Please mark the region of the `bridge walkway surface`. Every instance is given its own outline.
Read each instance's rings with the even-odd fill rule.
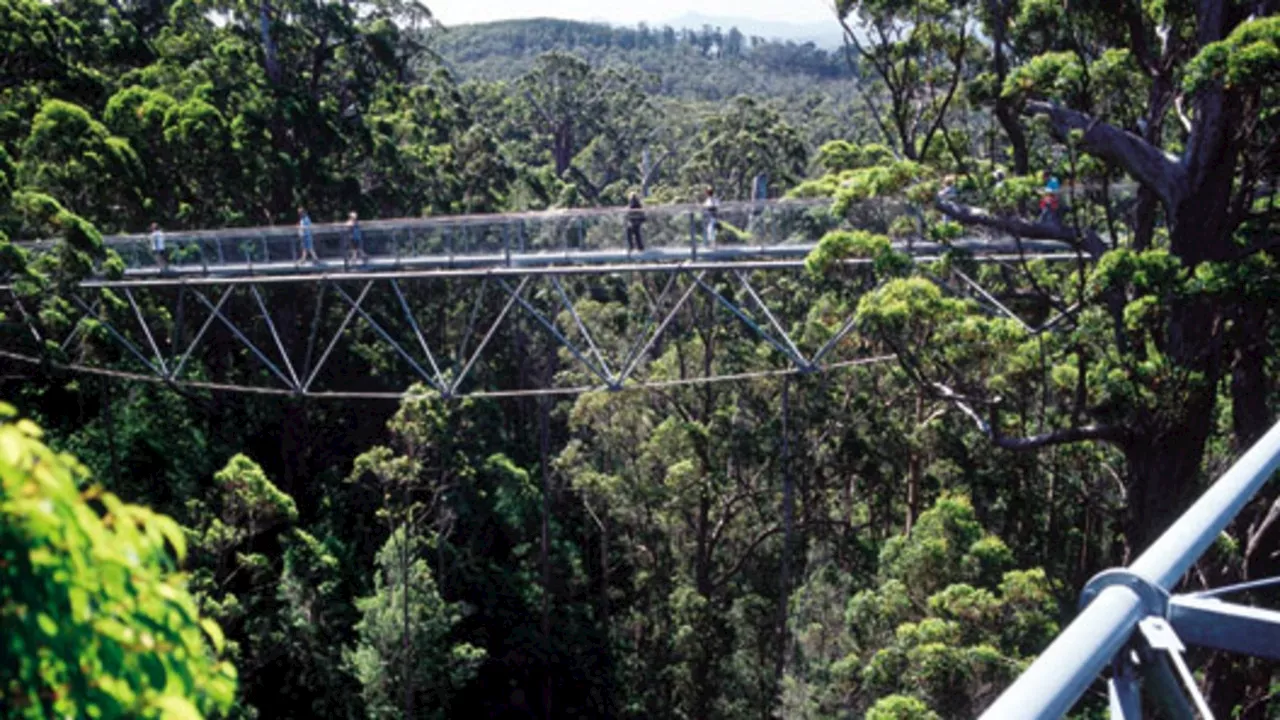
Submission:
[[[708,231],[705,211],[698,205],[665,205],[646,208],[641,229],[644,249],[627,248],[627,208],[584,209],[397,219],[360,222],[360,253],[352,257],[352,229],[344,223],[311,225],[310,231],[318,259],[302,261],[302,233],[296,225],[164,232],[166,268],[160,269],[149,234],[112,235],[103,241],[125,261],[124,278],[164,278],[288,276],[299,279],[338,272],[385,273],[412,271],[429,276],[434,271],[479,271],[502,268],[521,274],[565,267],[660,270],[662,265],[750,267],[796,267],[817,246],[817,238],[838,226],[826,200],[771,200],[721,204],[717,213],[717,229]],[[934,242],[899,242],[895,247],[919,256],[937,256],[950,249],[980,254],[1070,254],[1068,245],[1050,241],[1020,241],[974,234],[945,244]],[[882,231],[906,210],[901,205],[868,204],[861,217],[868,229]],[[55,243],[44,241],[19,244],[34,254],[50,250]]]

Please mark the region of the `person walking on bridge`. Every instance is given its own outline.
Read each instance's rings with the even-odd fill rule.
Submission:
[[[645,217],[639,197],[637,193],[633,192],[629,196],[628,209],[626,216],[626,238],[629,252],[633,250],[645,251],[641,233],[641,226],[645,221]]]
[[[1051,176],[1047,178],[1044,192],[1040,202],[1041,213],[1037,220],[1040,224],[1061,225],[1061,211],[1059,195],[1060,187],[1060,182],[1056,176]]]
[[[165,250],[165,239],[163,231],[159,229],[158,224],[153,221],[150,226],[150,235],[152,254],[159,269],[162,273],[168,269],[168,262]]]
[[[314,240],[311,227],[312,224],[306,209],[300,206],[298,209],[299,221],[299,237],[301,241],[301,255],[298,262],[304,262],[309,254],[314,262],[319,262],[314,247]]]
[[[348,232],[348,248],[347,259],[348,263],[358,260],[365,261],[367,258],[364,247],[362,233],[358,219],[358,213],[351,210],[347,224]]]
[[[707,248],[714,247],[716,236],[716,230],[718,222],[718,209],[719,205],[718,200],[715,195],[714,187],[709,185],[706,189],[705,194],[705,199],[703,203],[703,208],[705,224],[705,240]]]

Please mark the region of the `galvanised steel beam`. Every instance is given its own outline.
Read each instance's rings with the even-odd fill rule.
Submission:
[[[1276,424],[1143,553],[1124,573],[1134,578],[1131,584],[1118,583],[1105,586],[1023,674],[980,716],[985,720],[1059,718],[1069,710],[1111,660],[1128,643],[1140,621],[1149,616],[1162,614],[1162,608],[1152,607],[1151,591],[1168,592],[1280,466],[1280,423]]]
[[[611,262],[596,264],[574,264],[535,266],[424,267],[415,269],[391,268],[380,270],[341,271],[337,265],[332,267],[322,264],[311,267],[301,267],[292,263],[281,264],[277,274],[263,273],[259,266],[251,273],[222,276],[204,273],[127,276],[121,279],[86,279],[77,285],[83,288],[163,287],[238,284],[310,283],[325,280],[346,280],[493,277],[517,277],[551,275],[608,275],[622,273],[663,273],[706,270],[779,271],[797,271],[805,268],[804,258],[776,259],[746,257],[739,259],[711,260],[690,260],[666,262]],[[1026,256],[1031,259],[1053,262],[1074,262],[1078,260],[1074,253],[1049,251]],[[1020,255],[1003,252],[993,252],[974,256],[976,262],[1008,262],[1021,259]],[[868,258],[851,258],[841,261],[841,265],[851,267],[872,265],[874,261]],[[941,252],[912,256],[916,263],[934,262],[942,258]],[[12,290],[11,284],[0,284],[0,290]]]
[[[1169,622],[1180,637],[1189,644],[1280,661],[1280,612],[1225,602],[1216,598],[1189,595],[1171,597],[1168,608]]]

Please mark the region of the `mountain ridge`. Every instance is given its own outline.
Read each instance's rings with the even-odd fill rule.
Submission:
[[[826,49],[834,49],[840,47],[842,40],[842,31],[834,18],[828,22],[795,23],[786,21],[766,20],[748,17],[708,15],[695,12],[688,12],[680,16],[662,21],[658,26],[667,25],[677,28],[699,29],[704,26],[720,27],[727,31],[730,27],[735,27],[747,37],[758,36],[767,40],[801,42],[813,42],[816,46]]]

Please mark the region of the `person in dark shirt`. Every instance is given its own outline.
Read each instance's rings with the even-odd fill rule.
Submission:
[[[348,232],[348,250],[347,257],[348,263],[356,261],[363,261],[367,258],[364,247],[361,227],[359,224],[358,213],[351,210],[347,224]]]
[[[638,194],[632,192],[629,198],[628,209],[626,216],[626,238],[629,251],[634,250],[644,251],[644,246],[641,231],[641,227],[646,220]]]

